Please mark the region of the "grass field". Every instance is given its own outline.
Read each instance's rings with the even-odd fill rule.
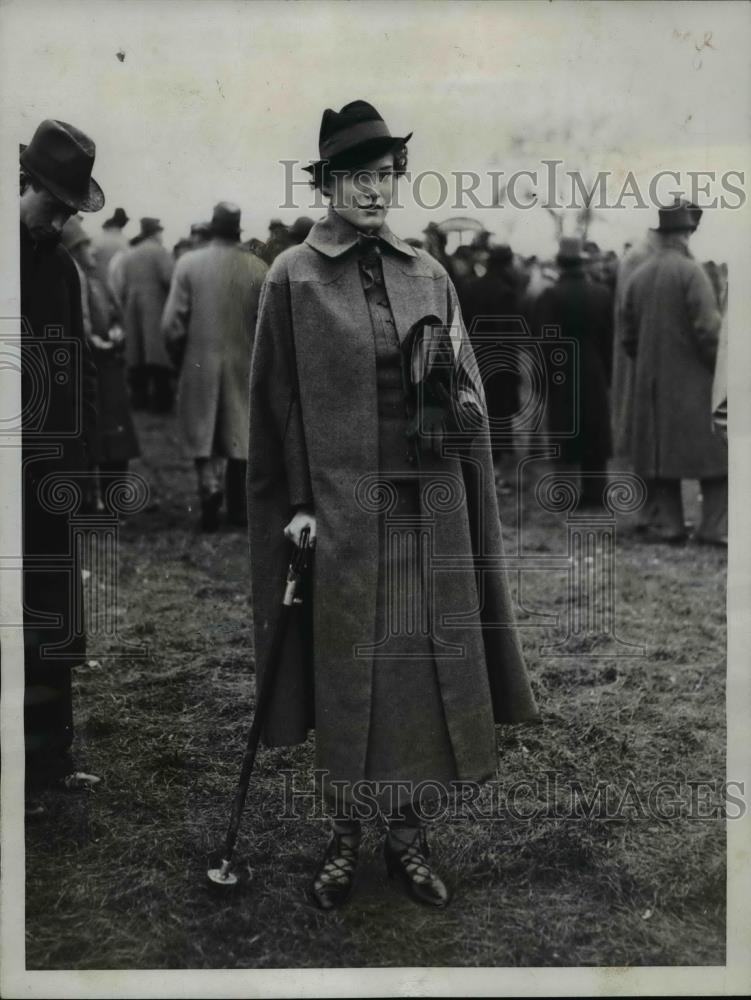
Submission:
[[[644,657],[598,657],[586,640],[566,658],[539,651],[561,634],[560,627],[524,629],[523,644],[544,718],[541,726],[498,729],[499,783],[487,787],[479,804],[486,819],[438,824],[432,836],[437,863],[457,894],[446,912],[427,912],[406,899],[385,876],[378,829],[367,829],[357,893],[343,910],[324,915],[309,906],[303,892],[326,839],[322,822],[280,820],[284,800],[279,768],[291,769],[302,787],[313,771],[312,745],[261,751],[236,854],[236,871],[253,876],[234,893],[211,892],[204,874],[222,839],[254,697],[245,534],[224,528],[214,537],[196,533],[192,466],[180,457],[176,424],[145,417],[138,422],[144,458],[132,466],[148,480],[159,509],[134,515],[121,529],[118,638],[92,644],[89,664],[76,673],[77,756],[81,765],[105,777],[93,794],[46,793],[47,816],[27,824],[27,968],[34,969],[242,968],[380,966],[721,965],[725,958],[725,822],[716,811],[725,764],[725,553],[710,548],[643,545],[622,520],[617,553],[617,627],[621,638],[647,646]],[[570,597],[564,568],[522,574],[524,624],[534,623],[533,613],[565,614]],[[527,552],[566,555],[564,518],[531,510],[523,541]],[[615,816],[566,817],[567,790],[576,781],[590,794],[601,781],[623,805]],[[519,800],[522,811],[540,807],[537,815],[490,819],[497,791],[517,780],[533,783]],[[679,799],[695,814],[671,818],[647,807],[658,781],[675,782]],[[508,549],[517,547],[513,500],[502,498]],[[148,659],[114,658],[126,642],[147,644]],[[557,793],[539,780],[547,773],[558,777]]]

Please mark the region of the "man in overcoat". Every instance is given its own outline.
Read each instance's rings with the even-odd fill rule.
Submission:
[[[522,284],[520,274],[515,270],[513,253],[509,245],[498,245],[487,250],[486,274],[468,280],[464,293],[462,316],[469,333],[485,391],[491,431],[492,449],[499,473],[499,488],[507,491],[508,485],[502,477],[502,472],[512,473],[514,452],[512,419],[519,409],[519,368],[514,342],[518,335],[518,320],[521,313]]]
[[[635,246],[629,244],[624,247],[624,255],[617,267],[614,298],[614,321],[611,390],[611,423],[613,442],[613,453],[616,459],[630,463],[632,454],[631,437],[633,426],[632,412],[634,387],[633,361],[624,349],[624,321],[625,291],[631,276],[659,245],[659,237],[656,230],[648,230],[643,240]],[[703,213],[699,207],[677,198],[676,204],[685,204],[691,216],[694,232],[698,227]]]
[[[210,243],[181,257],[176,266],[161,325],[170,351],[181,358],[178,391],[178,412],[187,453],[195,460],[202,514],[201,525],[205,531],[217,530],[219,511],[225,495],[229,522],[245,527],[247,521],[245,482],[247,471],[249,405],[248,394],[250,358],[260,292],[267,269],[266,264],[240,247],[240,208],[223,201],[214,208]],[[226,460],[226,477],[222,485],[222,466]]]
[[[76,265],[59,241],[64,224],[75,212],[96,212],[104,205],[104,195],[91,174],[96,152],[93,141],[76,127],[62,121],[46,120],[40,124],[28,146],[21,146],[20,250],[21,259],[23,450],[23,513],[25,690],[24,709],[28,789],[63,779],[68,787],[94,783],[100,779],[75,771],[71,753],[73,738],[72,669],[86,659],[80,555],[72,542],[69,518],[83,499],[89,445],[95,433],[96,373],[84,339],[81,291]],[[38,802],[34,811],[44,811]]]
[[[170,413],[174,402],[173,371],[161,331],[161,317],[169,290],[174,263],[173,258],[161,242],[163,229],[157,218],[145,217],[140,220],[141,229],[131,248],[119,261],[115,280],[116,291],[122,303],[126,335],[126,353],[133,407],[139,409],[149,408],[157,413]]]
[[[117,207],[111,217],[102,224],[101,234],[93,242],[93,248],[95,256],[96,275],[100,282],[109,285],[110,279],[110,264],[117,255],[124,252],[127,247],[127,239],[124,231],[129,221],[127,214],[122,207]]]
[[[319,140],[321,159],[309,169],[326,194],[329,174],[350,166],[342,184],[353,186],[352,165],[367,164],[364,193],[341,201],[332,193],[328,216],[314,225],[304,243],[281,254],[270,268],[262,293],[251,369],[248,495],[256,672],[263,682],[291,545],[307,524],[317,539],[308,612],[288,636],[265,729],[266,743],[275,746],[302,742],[315,727],[316,765],[323,775],[324,795],[351,797],[364,780],[403,777],[408,792],[421,777],[480,782],[491,778],[496,768],[494,722],[537,719],[537,708],[526,673],[507,585],[484,398],[471,348],[460,317],[456,292],[444,268],[431,255],[400,240],[385,223],[396,170],[403,168],[406,139],[394,139],[372,104],[358,100],[337,111],[325,110]],[[452,447],[411,449],[406,434],[402,353],[409,332],[426,319],[451,329],[455,372],[470,380],[481,404],[482,428]],[[390,569],[414,571],[382,547],[391,511],[397,517],[392,530],[416,517],[430,543],[430,555],[420,556],[426,575],[434,558],[444,567],[432,575],[428,630],[399,635],[388,628],[384,610]],[[445,890],[434,882],[416,840],[398,850],[390,832],[386,845],[388,869],[408,879],[410,894],[431,905],[445,905]],[[339,887],[329,881],[342,866],[351,874],[356,841],[337,829],[312,891],[317,904],[327,909],[343,899],[352,884],[348,875]],[[422,867],[422,891],[395,856]]]
[[[713,288],[704,268],[694,260],[689,249],[689,239],[696,222],[688,206],[681,204],[660,211],[654,250],[633,273],[625,290],[623,348],[634,361],[631,445],[632,468],[647,484],[647,501],[639,525],[648,536],[668,542],[682,542],[687,536],[681,496],[681,479],[700,479],[702,492],[702,520],[695,533],[696,540],[719,545],[727,545],[727,444],[713,430],[711,393],[721,320]]]
[[[580,241],[574,238],[562,238],[556,260],[559,270],[558,282],[542,291],[535,305],[535,328],[539,335],[544,327],[559,327],[564,340],[570,342],[563,367],[550,374],[545,387],[547,395],[547,428],[552,441],[560,448],[560,462],[579,468],[581,476],[580,507],[598,507],[602,505],[608,462],[611,452],[610,420],[608,400],[608,385],[611,366],[613,326],[612,321],[612,299],[609,290],[588,276]]]

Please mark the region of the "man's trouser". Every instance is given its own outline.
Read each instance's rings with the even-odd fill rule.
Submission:
[[[653,528],[669,538],[686,535],[680,479],[644,479],[647,490],[647,500],[639,515],[638,524],[642,527]],[[701,479],[702,505],[701,522],[696,531],[697,537],[711,541],[722,541],[727,538],[728,522],[728,477]]]

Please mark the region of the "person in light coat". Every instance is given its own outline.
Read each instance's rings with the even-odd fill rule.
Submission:
[[[125,254],[119,257],[110,277],[122,305],[126,334],[126,358],[134,409],[149,409],[157,413],[169,413],[172,409],[174,400],[173,370],[161,332],[161,319],[170,284],[174,263],[172,257],[161,242],[163,229],[158,219],[146,217],[141,220],[141,231]]]
[[[645,480],[648,500],[640,519],[640,529],[658,540],[676,543],[687,539],[681,495],[681,479],[700,479],[703,497],[701,522],[695,533],[696,541],[727,545],[727,445],[713,430],[711,395],[721,320],[714,291],[704,268],[690,255],[689,240],[696,223],[687,204],[660,210],[655,249],[632,274],[625,290],[622,342],[626,354],[633,359],[633,392],[630,443],[633,471]]]
[[[268,267],[240,246],[240,209],[223,201],[214,208],[209,244],[183,255],[177,263],[162,320],[162,329],[170,352],[179,362],[178,413],[187,452],[195,461],[202,514],[200,527],[207,531],[216,530],[225,490],[228,521],[243,527],[247,522],[245,483],[247,464],[249,408],[248,391],[250,358],[260,291]],[[226,462],[225,482],[222,486],[222,466]]]

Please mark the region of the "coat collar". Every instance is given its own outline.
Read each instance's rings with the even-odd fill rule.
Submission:
[[[686,257],[694,259],[690,249],[682,240],[673,233],[662,231],[657,229],[653,229],[649,231],[654,235],[654,248],[660,251],[671,250],[677,250]]]
[[[311,247],[329,257],[339,257],[356,244],[361,232],[333,210],[329,208],[327,216],[313,226],[305,241]],[[418,256],[415,249],[394,235],[385,223],[376,235],[392,249],[404,255],[412,257]]]

